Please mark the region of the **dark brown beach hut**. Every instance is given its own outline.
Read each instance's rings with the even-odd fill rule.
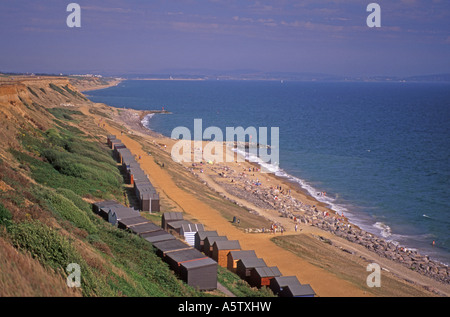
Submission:
[[[116,138],[116,136],[114,135],[107,135],[107,143],[110,148],[112,147],[112,140],[115,140]]]
[[[309,284],[302,285],[299,281],[296,276],[280,276],[273,278],[270,282],[270,288],[274,294],[283,297],[312,297],[316,294]]]
[[[131,218],[135,217],[139,215],[139,212],[138,212],[133,209],[127,207],[121,206],[122,207],[117,207],[109,208],[108,215],[108,222],[112,224],[113,225],[118,225],[118,221],[119,221],[126,218]]]
[[[246,258],[250,257],[257,258],[256,254],[254,250],[240,250],[236,251],[230,251],[227,256],[227,269],[235,274],[237,265],[238,260],[243,259],[241,258]]]
[[[267,266],[265,262],[262,258],[257,258],[249,257],[247,258],[243,258],[239,260],[238,261],[236,267],[236,274],[242,279],[247,281],[250,276],[251,272],[251,270],[257,267],[265,267]]]
[[[209,236],[218,236],[218,235],[217,231],[199,231],[195,233],[195,238],[194,247],[200,251],[203,252],[204,240]]]
[[[279,267],[273,266],[274,267],[269,267],[265,266],[267,267],[256,267],[250,271],[250,278],[249,276],[248,281],[251,286],[260,288],[264,286],[270,287],[270,282],[273,278],[278,277],[282,275],[278,268]]]
[[[159,194],[155,191],[148,191],[150,192],[145,192],[141,193],[139,198],[140,210],[153,213],[154,212],[160,212],[160,203]]]
[[[189,285],[197,289],[205,291],[209,290],[213,290],[217,288],[217,263],[213,260],[207,257],[193,261],[180,262],[179,276]]]
[[[107,200],[109,201],[105,201],[97,202],[92,204],[92,209],[95,214],[99,215],[106,220],[108,220],[108,211],[109,211],[108,207],[120,207],[124,205],[122,205],[116,201],[112,200]]]
[[[212,259],[216,261],[219,265],[226,268],[227,266],[228,256],[227,258],[229,251],[234,251],[241,250],[241,248],[240,244],[238,240],[217,240],[213,243],[212,250]]]
[[[152,243],[156,250],[156,253],[159,257],[163,259],[166,255],[167,254],[174,251],[178,251],[187,249],[191,249],[193,248],[189,246],[181,241],[177,239],[173,240],[171,240],[158,242]]]

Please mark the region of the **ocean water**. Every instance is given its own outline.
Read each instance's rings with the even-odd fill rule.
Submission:
[[[352,82],[347,83],[252,81],[134,81],[130,80],[108,89],[87,92],[91,100],[115,106],[145,110],[168,110],[173,114],[158,114],[148,118],[146,123],[150,129],[169,136],[175,127],[182,126],[194,130],[194,119],[201,118],[203,127],[216,126],[224,130],[228,127],[279,127],[280,153],[278,175],[287,177],[338,212],[343,213],[354,223],[368,231],[418,251],[444,263],[450,262],[450,85],[441,83],[374,83]],[[319,192],[326,192],[326,196],[319,196]]]

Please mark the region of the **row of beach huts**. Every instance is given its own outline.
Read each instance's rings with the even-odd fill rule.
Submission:
[[[140,211],[159,212],[159,197],[155,189],[150,196],[142,195],[136,188],[136,184],[148,178],[144,173],[136,172],[140,167],[129,152],[123,150],[127,148],[113,136],[108,136],[108,143],[113,150],[116,158],[135,187],[137,196],[141,206],[140,210],[126,207],[115,201],[104,201],[93,204],[93,212],[97,214],[113,225],[138,235],[153,245],[158,256],[169,265],[176,275],[189,285],[201,290],[213,290],[217,288],[217,272],[218,266],[226,268],[240,277],[254,287],[268,286],[279,297],[312,297],[316,294],[309,284],[300,284],[296,276],[283,276],[277,266],[268,266],[263,259],[258,257],[254,250],[242,250],[238,240],[230,240],[225,236],[221,236],[215,231],[207,231],[202,224],[194,223],[184,219],[182,212],[166,212],[162,214],[161,227],[140,215]],[[133,172],[129,168],[127,164],[133,165]]]

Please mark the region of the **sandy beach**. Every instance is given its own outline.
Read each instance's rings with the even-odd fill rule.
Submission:
[[[205,225],[207,229],[214,230],[230,239],[239,240],[243,250],[253,250],[271,266],[277,266],[284,276],[295,275],[301,283],[310,284],[319,296],[352,296],[356,297],[377,296],[449,296],[448,271],[444,272],[438,263],[435,269],[431,260],[405,250],[399,249],[361,230],[348,222],[345,216],[337,214],[290,182],[271,173],[262,173],[257,165],[249,162],[199,163],[174,163],[170,154],[176,140],[172,140],[142,126],[141,121],[145,113],[134,110],[120,110],[99,104],[91,106],[97,111],[90,111],[88,106],[82,108],[83,112],[92,117],[99,126],[104,128],[106,134],[115,134],[140,160],[141,165],[160,194],[162,211],[183,211],[187,218]],[[365,269],[369,263],[377,263],[381,268],[382,287],[367,287],[366,279],[370,272]],[[428,263],[429,270],[436,270],[436,274],[423,274],[405,265],[406,257],[415,263]],[[394,258],[398,254],[405,257],[404,261]],[[230,147],[223,145],[225,151],[231,151]],[[240,219],[233,223],[232,219]],[[385,254],[393,254],[391,258]]]

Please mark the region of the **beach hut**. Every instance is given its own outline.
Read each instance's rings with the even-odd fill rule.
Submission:
[[[171,240],[176,240],[176,238],[172,235],[166,232],[165,230],[161,229],[153,232],[148,232],[140,235],[145,239],[145,240],[153,244],[153,243]]]
[[[251,257],[256,258],[256,254],[254,250],[238,250],[236,251],[230,251],[227,256],[227,269],[235,274],[238,260],[245,258]]]
[[[314,297],[315,293],[311,286],[307,284],[302,285],[299,281],[296,276],[280,276],[278,277],[274,277],[270,282],[270,288],[274,294],[283,297]]]
[[[167,230],[167,224],[173,221],[176,221],[183,220],[183,214],[180,212],[167,212],[163,213],[161,221],[161,227],[165,230]]]
[[[120,207],[112,207],[114,208],[109,207],[108,216],[108,222],[112,224],[113,225],[118,225],[118,221],[119,221],[126,218],[131,218],[135,217],[139,215],[139,212],[138,212],[133,209],[126,207],[122,206]]]
[[[193,248],[189,246],[181,241],[177,239],[173,240],[170,240],[152,243],[156,250],[156,253],[159,257],[163,259],[167,254],[174,251],[178,251],[187,249],[191,249]]]
[[[134,182],[137,181],[143,181],[148,180],[148,176],[146,174],[140,167],[141,166],[136,165],[137,163],[135,164],[133,163],[129,166],[131,167],[127,169],[127,182],[132,185],[134,185]]]
[[[147,219],[141,216],[137,216],[135,217],[122,219],[119,221],[118,222],[118,227],[121,229],[127,229],[133,226],[151,222]]]
[[[217,288],[217,263],[213,260],[207,257],[204,258],[195,260],[196,261],[188,261],[180,263],[179,276],[189,285],[199,290],[207,291],[208,290],[213,290]]]
[[[160,210],[160,203],[159,194],[155,191],[152,191],[148,192],[144,192],[140,194],[139,201],[140,210],[142,211],[153,212],[159,212]]]
[[[108,207],[117,207],[124,206],[122,205],[116,201],[112,200],[107,200],[109,201],[105,201],[97,202],[92,204],[92,209],[95,214],[99,215],[106,220],[107,220],[108,212],[109,211]]]
[[[116,136],[114,135],[107,135],[107,143],[110,148],[112,147],[112,141],[115,140],[116,140]]]
[[[200,231],[204,231],[204,226],[201,224],[190,223],[186,223],[181,225],[180,234],[184,239],[187,244],[191,246],[195,246],[195,234]]]
[[[212,257],[213,253],[213,246],[214,242],[219,241],[224,241],[229,239],[225,236],[209,236],[204,239],[203,253],[206,255],[210,257]]]
[[[199,251],[194,248],[188,248],[186,249],[181,250],[177,250],[170,252],[166,253],[164,260],[174,272],[178,273],[179,265],[182,262],[184,262],[207,258],[206,256]]]
[[[218,236],[218,235],[217,231],[199,231],[195,233],[195,238],[194,247],[200,251],[203,252],[204,240],[209,236]]]
[[[118,144],[122,144],[122,141],[118,139],[112,139],[114,140],[110,140],[109,144],[111,148],[112,149],[114,150],[115,145]]]
[[[212,259],[216,261],[217,261],[218,265],[222,266],[223,267],[227,267],[228,254],[230,251],[234,251],[241,250],[241,248],[240,244],[238,240],[217,240],[213,243],[212,250]]]
[[[279,297],[313,297],[315,296],[315,292],[309,284],[303,284],[301,285],[288,285],[283,288],[278,294]]]
[[[264,286],[270,287],[270,282],[273,278],[278,277],[282,275],[278,268],[279,267],[274,266],[272,267],[256,267],[250,271],[250,277],[249,275],[248,281],[251,286],[260,288]]]
[[[129,159],[132,158],[134,159],[134,157],[131,153],[131,151],[127,148],[120,148],[116,150],[117,155],[116,159],[119,164],[123,165],[124,159],[125,158]]]
[[[239,260],[238,261],[236,267],[236,274],[242,279],[247,281],[250,276],[251,272],[251,270],[257,267],[265,267],[267,266],[265,262],[262,258],[257,258],[249,257],[247,258],[243,258]]]

